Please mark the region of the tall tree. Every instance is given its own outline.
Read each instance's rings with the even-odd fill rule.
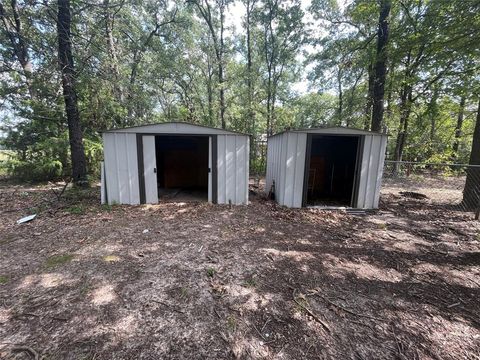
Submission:
[[[304,43],[306,36],[304,24],[302,20],[304,15],[298,0],[283,2],[279,0],[264,0],[260,9],[260,13],[259,18],[263,33],[262,44],[261,43],[265,68],[264,83],[264,87],[266,95],[266,125],[267,135],[272,135],[276,126],[275,122],[276,110],[280,86],[286,75],[289,71],[294,71],[297,52]]]
[[[367,97],[365,107],[365,113],[364,130],[369,130],[371,125],[372,117],[372,111],[374,94],[373,92],[375,80],[375,75],[372,62],[370,63],[368,67],[368,79],[367,84],[368,88],[367,93]]]
[[[467,175],[463,195],[463,202],[466,207],[471,209],[480,207],[480,96],[479,98],[476,119],[475,130],[474,130],[472,146],[469,162],[470,167],[467,171]]]
[[[248,119],[246,120],[250,122],[249,129],[250,133],[253,137],[253,143],[251,147],[251,158],[256,152],[256,125],[255,116],[256,116],[253,104],[254,91],[253,56],[252,31],[253,23],[253,15],[255,8],[256,0],[245,0],[246,15],[245,18],[246,42],[247,62],[247,93]]]
[[[71,23],[70,0],[58,0],[57,30],[58,38],[58,54],[60,69],[62,77],[63,94],[68,125],[72,168],[72,178],[75,185],[84,186],[88,184],[87,176],[86,161],[83,143],[83,137],[78,106],[77,94],[75,87],[75,72],[72,52],[71,31]]]
[[[380,11],[377,36],[377,48],[375,68],[375,76],[373,90],[373,106],[371,130],[377,132],[381,131],[382,127],[384,108],[384,93],[387,65],[387,49],[389,28],[388,21],[391,5],[391,0],[380,0]]]
[[[16,0],[11,0],[10,7],[11,16],[9,16],[2,3],[0,3],[0,16],[4,29],[8,36],[15,57],[21,66],[29,94],[32,99],[36,96],[36,92],[33,85],[33,67],[29,52],[25,34],[24,35],[23,26],[20,15],[20,9]]]
[[[228,4],[228,0],[215,0],[215,6],[211,5],[209,0],[188,0],[188,2],[194,4],[207,26],[211,37],[216,57],[218,73],[219,102],[221,127],[225,130],[226,126],[225,111],[226,111],[225,98],[225,86],[224,82],[225,76],[225,43],[224,39],[225,21],[225,12]],[[216,18],[214,12],[216,9],[219,12]]]
[[[455,128],[454,141],[452,147],[452,161],[456,162],[458,155],[458,153],[460,145],[460,140],[462,136],[462,132],[464,119],[464,115],[466,99],[465,95],[461,95],[458,111],[457,120]]]

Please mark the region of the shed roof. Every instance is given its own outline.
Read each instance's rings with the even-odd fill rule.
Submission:
[[[328,126],[324,127],[312,128],[298,129],[286,130],[278,133],[271,136],[270,137],[279,135],[288,132],[304,133],[323,134],[358,135],[370,135],[383,136],[387,136],[386,134],[382,133],[364,130],[355,128],[339,126]]]
[[[104,131],[104,133],[132,133],[155,134],[182,134],[197,135],[195,134],[204,135],[240,135],[249,136],[243,133],[221,129],[200,125],[183,122],[166,122],[164,123],[148,124],[144,125],[115,129]]]

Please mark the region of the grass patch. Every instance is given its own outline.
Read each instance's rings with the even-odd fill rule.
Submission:
[[[103,257],[103,260],[110,263],[112,262],[116,262],[120,261],[120,258],[118,256],[114,255],[108,255]]]
[[[252,288],[256,286],[257,284],[256,280],[254,279],[256,278],[250,277],[252,278],[248,278],[245,282],[245,286],[248,287]]]
[[[227,327],[230,332],[235,332],[235,331],[237,327],[237,322],[235,317],[231,315],[232,316],[228,316],[227,321]]]
[[[216,272],[217,271],[213,268],[207,268],[206,271],[207,276],[211,278],[213,278]]]
[[[15,234],[4,234],[0,239],[0,245],[8,244],[9,243],[17,239]]]
[[[187,298],[188,296],[188,289],[184,287],[183,286],[180,290],[180,297],[182,300]]]
[[[112,205],[108,204],[102,204],[101,207],[102,210],[108,212],[112,211],[113,208]]]
[[[60,255],[55,255],[48,258],[45,264],[46,268],[52,268],[66,263],[71,261],[74,257],[72,254],[64,254]]]
[[[6,276],[0,275],[0,285],[6,284],[8,282],[8,278]]]
[[[80,285],[79,290],[80,295],[84,297],[87,296],[91,289],[90,284],[88,282],[84,282]]]
[[[294,299],[295,305],[294,307],[298,312],[305,313],[309,314],[308,313],[305,309],[305,308],[309,308],[310,305],[304,295],[301,294]]]
[[[69,207],[65,210],[71,214],[76,215],[81,215],[85,213],[85,208],[81,205],[74,205]]]

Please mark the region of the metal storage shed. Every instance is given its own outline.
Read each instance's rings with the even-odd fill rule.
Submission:
[[[160,195],[173,196],[184,190],[211,202],[221,204],[248,204],[249,140],[248,135],[225,130],[184,123],[170,122],[110,130],[103,133],[104,159],[102,166],[102,203],[134,204],[157,203]]]
[[[267,193],[273,192],[278,203],[290,207],[321,206],[350,207],[354,208],[371,209],[378,208],[380,188],[383,171],[387,139],[387,135],[374,132],[342,127],[321,128],[287,131],[268,137],[266,188]]]

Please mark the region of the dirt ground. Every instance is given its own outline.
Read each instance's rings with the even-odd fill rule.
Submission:
[[[83,192],[67,191],[60,201],[47,186],[25,186],[0,185],[0,358],[89,359],[462,359],[480,359],[480,222],[472,220],[472,214],[452,211],[423,199],[414,199],[391,192],[384,194],[379,212],[366,215],[308,209],[286,209],[253,195],[249,206],[230,207],[200,203],[164,203],[154,206],[100,206],[98,189]],[[39,211],[37,219],[17,226],[16,219]]]

